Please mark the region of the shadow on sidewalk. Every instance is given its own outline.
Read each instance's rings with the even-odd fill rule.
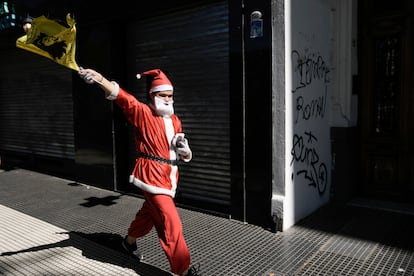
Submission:
[[[117,234],[107,233],[93,233],[89,234],[70,231],[72,232],[61,232],[55,234],[68,234],[69,238],[65,240],[54,243],[42,245],[16,251],[3,252],[0,256],[9,256],[24,253],[33,252],[60,247],[74,247],[82,251],[82,255],[89,259],[92,259],[101,262],[107,263],[121,267],[127,268],[133,270],[138,274],[144,276],[166,276],[172,274],[153,266],[140,262],[139,257],[137,256],[132,256],[124,253],[121,244],[123,237]],[[113,254],[109,251],[102,252],[95,247],[89,247],[89,243],[85,243],[85,239],[91,241],[115,251],[120,254]]]
[[[414,232],[414,215],[410,214],[396,212],[379,209],[339,205],[341,206],[337,206],[330,204],[319,209],[309,216],[297,223],[296,227],[303,227],[310,230],[313,229],[329,233],[334,233],[337,237],[337,239],[348,238],[358,241],[366,241],[413,252],[414,244],[413,234]]]

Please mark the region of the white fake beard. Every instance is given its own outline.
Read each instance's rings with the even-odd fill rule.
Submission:
[[[168,117],[170,117],[173,113],[174,115],[173,102],[174,101],[165,101],[156,96],[155,95],[154,100],[155,105],[154,109],[159,116]]]

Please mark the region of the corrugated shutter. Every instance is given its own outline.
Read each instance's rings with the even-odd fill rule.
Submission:
[[[130,25],[128,36],[130,48],[128,54],[130,61],[128,72],[139,72],[156,67],[165,70],[169,75],[173,83],[175,91],[175,111],[182,120],[184,131],[189,139],[194,155],[191,163],[180,166],[180,180],[177,201],[183,203],[190,201],[193,207],[214,211],[228,213],[230,204],[230,123],[229,100],[229,60],[228,9],[227,2],[216,2],[202,6],[182,8],[159,16],[153,16]],[[140,91],[136,96],[141,99],[145,98],[145,81],[141,81],[131,78],[130,81],[133,91]],[[131,163],[135,159],[133,143],[131,143]]]
[[[0,150],[25,155],[27,158],[34,155],[56,158],[74,159],[73,109],[72,92],[72,71],[45,58],[17,48],[8,48],[0,50],[0,58],[3,64],[0,68],[0,74],[1,78],[0,87]]]

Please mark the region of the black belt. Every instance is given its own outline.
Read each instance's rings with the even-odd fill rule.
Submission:
[[[142,153],[138,153],[138,157],[140,157],[151,160],[168,164],[173,165],[178,165],[179,161],[177,160],[172,160],[166,159],[156,156],[149,155]]]

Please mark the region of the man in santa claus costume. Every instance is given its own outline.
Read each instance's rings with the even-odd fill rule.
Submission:
[[[178,180],[178,161],[190,162],[192,156],[192,152],[182,130],[181,120],[174,114],[173,103],[173,87],[167,76],[159,69],[150,70],[137,75],[137,79],[145,76],[152,79],[149,95],[152,101],[148,104],[143,103],[120,87],[118,83],[108,80],[95,70],[81,68],[79,72],[80,77],[90,84],[96,83],[103,89],[108,100],[113,100],[123,111],[128,121],[135,128],[135,134],[137,157],[135,165],[129,180],[144,192],[145,201],[128,228],[128,235],[123,239],[122,247],[130,254],[137,250],[136,239],[145,235],[155,226],[161,245],[168,259],[172,273],[176,275],[200,275],[197,268],[190,266],[190,253],[183,235],[182,224],[174,201]]]

